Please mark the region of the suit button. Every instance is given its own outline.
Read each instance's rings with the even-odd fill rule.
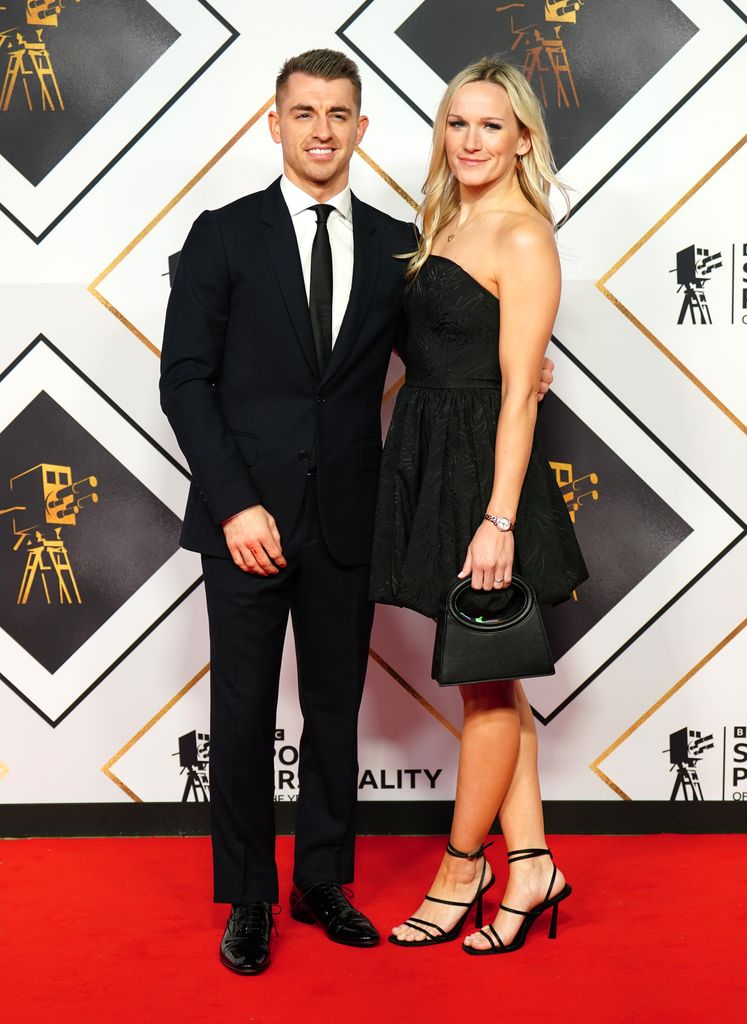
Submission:
[[[297,457],[300,462],[309,462],[311,454],[309,450],[303,449],[297,452]]]
[[[326,400],[323,396],[319,395],[316,396],[316,401],[318,405],[322,405],[325,404]]]

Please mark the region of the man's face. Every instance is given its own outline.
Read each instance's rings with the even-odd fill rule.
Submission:
[[[347,78],[327,80],[296,71],[289,78],[280,95],[277,110],[269,113],[270,130],[274,141],[282,146],[284,172],[292,182],[321,201],[334,195],[347,185],[349,164],[354,148],[362,139],[369,120],[360,115],[353,85]]]

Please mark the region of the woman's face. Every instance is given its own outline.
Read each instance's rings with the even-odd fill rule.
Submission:
[[[509,177],[515,170],[517,155],[524,155],[530,148],[529,132],[521,127],[511,105],[507,92],[502,86],[487,82],[472,82],[461,87],[455,95],[447,116],[445,132],[445,152],[450,169],[460,183],[470,187],[481,187]]]

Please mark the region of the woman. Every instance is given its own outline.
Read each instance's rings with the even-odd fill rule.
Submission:
[[[409,263],[407,377],[397,401],[383,457],[372,570],[372,598],[435,615],[443,592],[454,577],[471,575],[473,589],[487,591],[508,587],[514,566],[533,585],[541,602],[564,601],[587,575],[561,495],[548,464],[533,439],[537,412],[536,383],[559,303],[560,271],[548,194],[556,179],[540,105],[519,70],[487,57],[458,74],[447,88],[435,121],[432,157],[421,206],[422,235]],[[453,822],[448,847],[427,896],[413,917],[393,929],[390,941],[399,946],[422,947],[456,939],[474,905],[478,929],[462,943],[473,956],[518,950],[533,922],[546,909],[552,909],[551,936],[555,932],[558,904],[572,892],[546,846],[537,767],[537,742],[532,713],[519,680],[461,686],[464,717]],[[510,869],[507,889],[495,922],[482,929],[482,897],[494,880],[482,844],[497,812],[507,844]]]

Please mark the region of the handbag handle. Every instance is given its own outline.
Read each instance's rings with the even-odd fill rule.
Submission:
[[[479,622],[459,611],[458,602],[460,598],[466,591],[471,590],[471,578],[455,579],[446,592],[446,612],[464,626],[477,632],[495,632],[514,627],[530,615],[536,604],[536,597],[532,588],[522,577],[514,574],[509,588],[503,588],[503,592],[513,589],[521,594],[523,600],[521,605],[515,613],[499,621],[485,622]],[[481,593],[487,596],[494,591],[474,591],[475,595]]]

